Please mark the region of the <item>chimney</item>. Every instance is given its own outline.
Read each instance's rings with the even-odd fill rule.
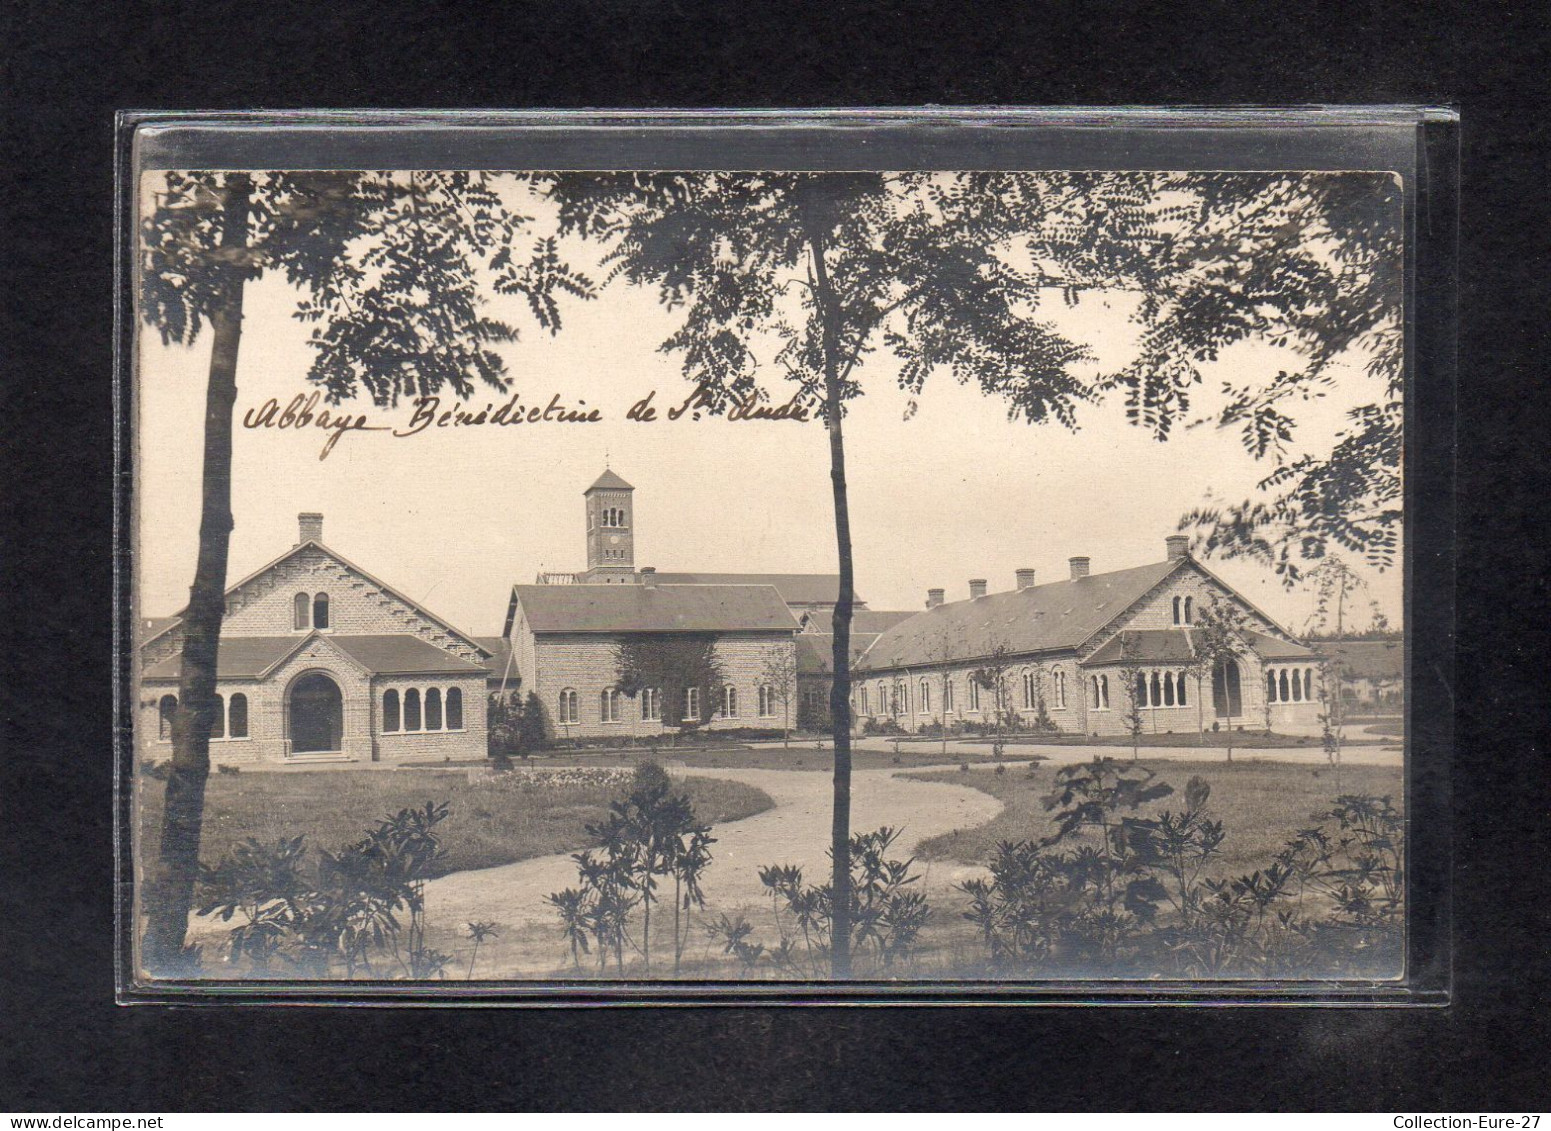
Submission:
[[[927,592],[927,596],[926,607],[929,609],[938,607],[944,604],[945,592],[944,588],[930,588]]]
[[[640,569],[640,582],[643,586],[650,587],[655,587],[656,583],[656,574],[655,567],[646,566]]]
[[[1090,558],[1086,556],[1074,556],[1069,559],[1071,580],[1076,580],[1089,576],[1090,568]]]
[[[297,545],[301,545],[309,541],[322,542],[322,534],[323,514],[314,512],[303,512],[298,515],[299,532]]]
[[[1035,587],[1035,570],[1032,568],[1020,568],[1015,572],[1016,580],[1016,588],[1020,590],[1029,589]]]
[[[987,581],[984,579],[970,579],[969,583],[969,592],[971,600],[985,597],[987,589]]]
[[[1166,537],[1165,542],[1167,553],[1167,559],[1171,561],[1187,557],[1189,553],[1189,540],[1188,536],[1180,534]]]

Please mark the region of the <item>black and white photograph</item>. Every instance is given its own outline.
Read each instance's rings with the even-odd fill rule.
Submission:
[[[825,984],[1398,986],[1408,977],[1406,180],[1392,169],[427,169],[144,168],[133,183],[132,578],[127,902],[128,988],[353,985],[413,996],[463,989]]]

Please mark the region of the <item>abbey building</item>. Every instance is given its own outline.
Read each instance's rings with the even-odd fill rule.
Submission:
[[[651,738],[689,721],[711,731],[826,726],[833,664],[831,621],[840,586],[837,574],[662,571],[638,563],[635,487],[608,468],[582,493],[586,568],[512,585],[500,637],[470,637],[322,543],[322,515],[301,514],[296,545],[228,590],[218,662],[219,702],[211,760],[260,763],[467,761],[486,757],[488,697],[515,691],[538,696],[550,732],[560,739]],[[1094,573],[1088,556],[1071,557],[1067,577],[1040,583],[1031,568],[1017,571],[1010,588],[994,592],[978,577],[956,601],[934,587],[919,611],[875,611],[853,594],[851,711],[858,727],[889,720],[907,732],[1012,719],[1027,727],[1115,737],[1129,732],[1134,706],[1148,731],[1192,731],[1202,726],[1303,730],[1319,720],[1318,656],[1191,557],[1185,537],[1171,536],[1157,561]],[[178,616],[144,622],[140,652],[139,748],[154,761],[170,756],[171,721],[177,707],[182,621]],[[620,657],[653,655],[688,654],[698,647],[715,658],[716,681],[626,673]],[[1243,627],[1230,655],[1208,655],[1200,614],[1215,601],[1233,606]]]

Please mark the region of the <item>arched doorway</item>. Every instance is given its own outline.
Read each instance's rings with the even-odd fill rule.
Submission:
[[[1237,663],[1230,659],[1218,663],[1214,668],[1212,675],[1212,689],[1215,713],[1218,718],[1233,718],[1243,715],[1241,680]]]
[[[300,677],[292,687],[288,709],[288,724],[291,754],[341,751],[342,742],[342,694],[333,679],[321,672],[313,672]]]

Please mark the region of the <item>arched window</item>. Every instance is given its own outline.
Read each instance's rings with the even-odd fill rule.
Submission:
[[[955,707],[954,682],[952,678],[947,678],[944,683],[944,698],[943,709],[946,714],[955,711]]]
[[[1187,678],[1186,673],[1182,672],[1176,676],[1176,695],[1178,706],[1188,706],[1186,688]]]
[[[1279,701],[1284,702],[1291,701],[1292,697],[1289,689],[1288,678],[1288,673],[1286,669],[1282,669],[1279,674],[1278,681]]]
[[[1291,671],[1291,679],[1292,697],[1294,702],[1300,702],[1304,699],[1303,684],[1300,672],[1295,669]]]
[[[1267,702],[1274,703],[1278,701],[1278,683],[1276,670],[1268,670],[1267,675]]]
[[[1160,678],[1156,672],[1151,675],[1151,705],[1155,707],[1163,705]]]
[[[440,688],[430,688],[425,693],[424,699],[425,707],[425,730],[443,730],[442,699]]]
[[[725,685],[722,690],[722,698],[719,715],[724,718],[737,718],[739,714],[737,688],[732,685]]]
[[[173,718],[176,712],[177,700],[175,696],[169,694],[161,697],[158,706],[159,731],[158,736],[160,741],[169,741],[171,736]]]
[[[1062,671],[1056,671],[1053,676],[1054,705],[1058,709],[1065,709],[1067,705],[1067,691],[1066,674]]]
[[[864,715],[871,715],[869,689],[867,685],[863,684],[860,688],[860,713]]]
[[[1033,673],[1029,670],[1024,670],[1021,674],[1022,700],[1021,707],[1026,710],[1033,709],[1035,705],[1035,683]]]
[[[228,707],[228,737],[233,739],[248,738],[248,701],[245,694],[238,692],[231,696]]]
[[[646,688],[641,691],[641,717],[643,721],[659,721],[661,716],[660,694],[658,690],[653,688]]]
[[[559,697],[559,721],[563,724],[576,724],[579,720],[578,698],[576,690],[569,688],[561,690]]]
[[[329,598],[327,593],[320,592],[315,595],[313,602],[313,628],[318,629],[328,629],[330,625]]]
[[[621,710],[621,692],[613,687],[600,691],[600,721],[604,723],[614,723],[623,721]]]
[[[400,695],[399,691],[395,689],[389,689],[384,692],[382,705],[383,717],[383,732],[398,732],[401,728]]]
[[[404,716],[403,723],[405,731],[420,731],[422,727],[421,706],[420,692],[416,689],[408,689],[404,694]]]
[[[1193,623],[1193,600],[1190,596],[1186,596],[1184,600],[1184,623],[1188,625]]]
[[[981,688],[979,683],[971,676],[968,686],[969,704],[971,710],[979,710],[981,705],[980,702],[980,694]]]
[[[686,688],[684,719],[689,720],[698,720],[700,716],[699,689],[694,687]]]
[[[1312,701],[1314,697],[1312,693],[1312,668],[1305,668],[1303,675],[1304,700],[1308,701]]]
[[[1099,677],[1100,705],[1101,709],[1110,709],[1110,697],[1108,677],[1106,673]]]
[[[1216,665],[1213,670],[1212,679],[1214,710],[1218,718],[1232,718],[1242,714],[1242,698],[1239,667],[1234,660],[1226,660]]]
[[[1136,698],[1137,705],[1141,707],[1145,707],[1149,706],[1148,692],[1148,683],[1146,675],[1139,673],[1137,677],[1134,693]]]
[[[1163,677],[1163,704],[1166,706],[1174,706],[1176,701],[1174,676],[1172,672],[1166,672]]]
[[[1175,596],[1172,601],[1173,623],[1177,625],[1182,623],[1182,598],[1179,596]]]
[[[446,713],[446,727],[450,730],[463,730],[463,722],[462,695],[459,688],[449,688],[446,693],[445,705]]]
[[[903,680],[897,680],[894,689],[894,712],[898,714],[902,713],[909,714],[907,689]]]
[[[217,694],[214,697],[215,708],[210,735],[211,739],[223,739],[226,733],[225,722],[225,701],[223,695]]]
[[[930,691],[930,687],[927,679],[923,677],[919,683],[919,709],[920,713],[927,714],[931,713]]]
[[[295,594],[293,602],[293,629],[298,630],[306,630],[310,624],[311,598],[304,592]]]

